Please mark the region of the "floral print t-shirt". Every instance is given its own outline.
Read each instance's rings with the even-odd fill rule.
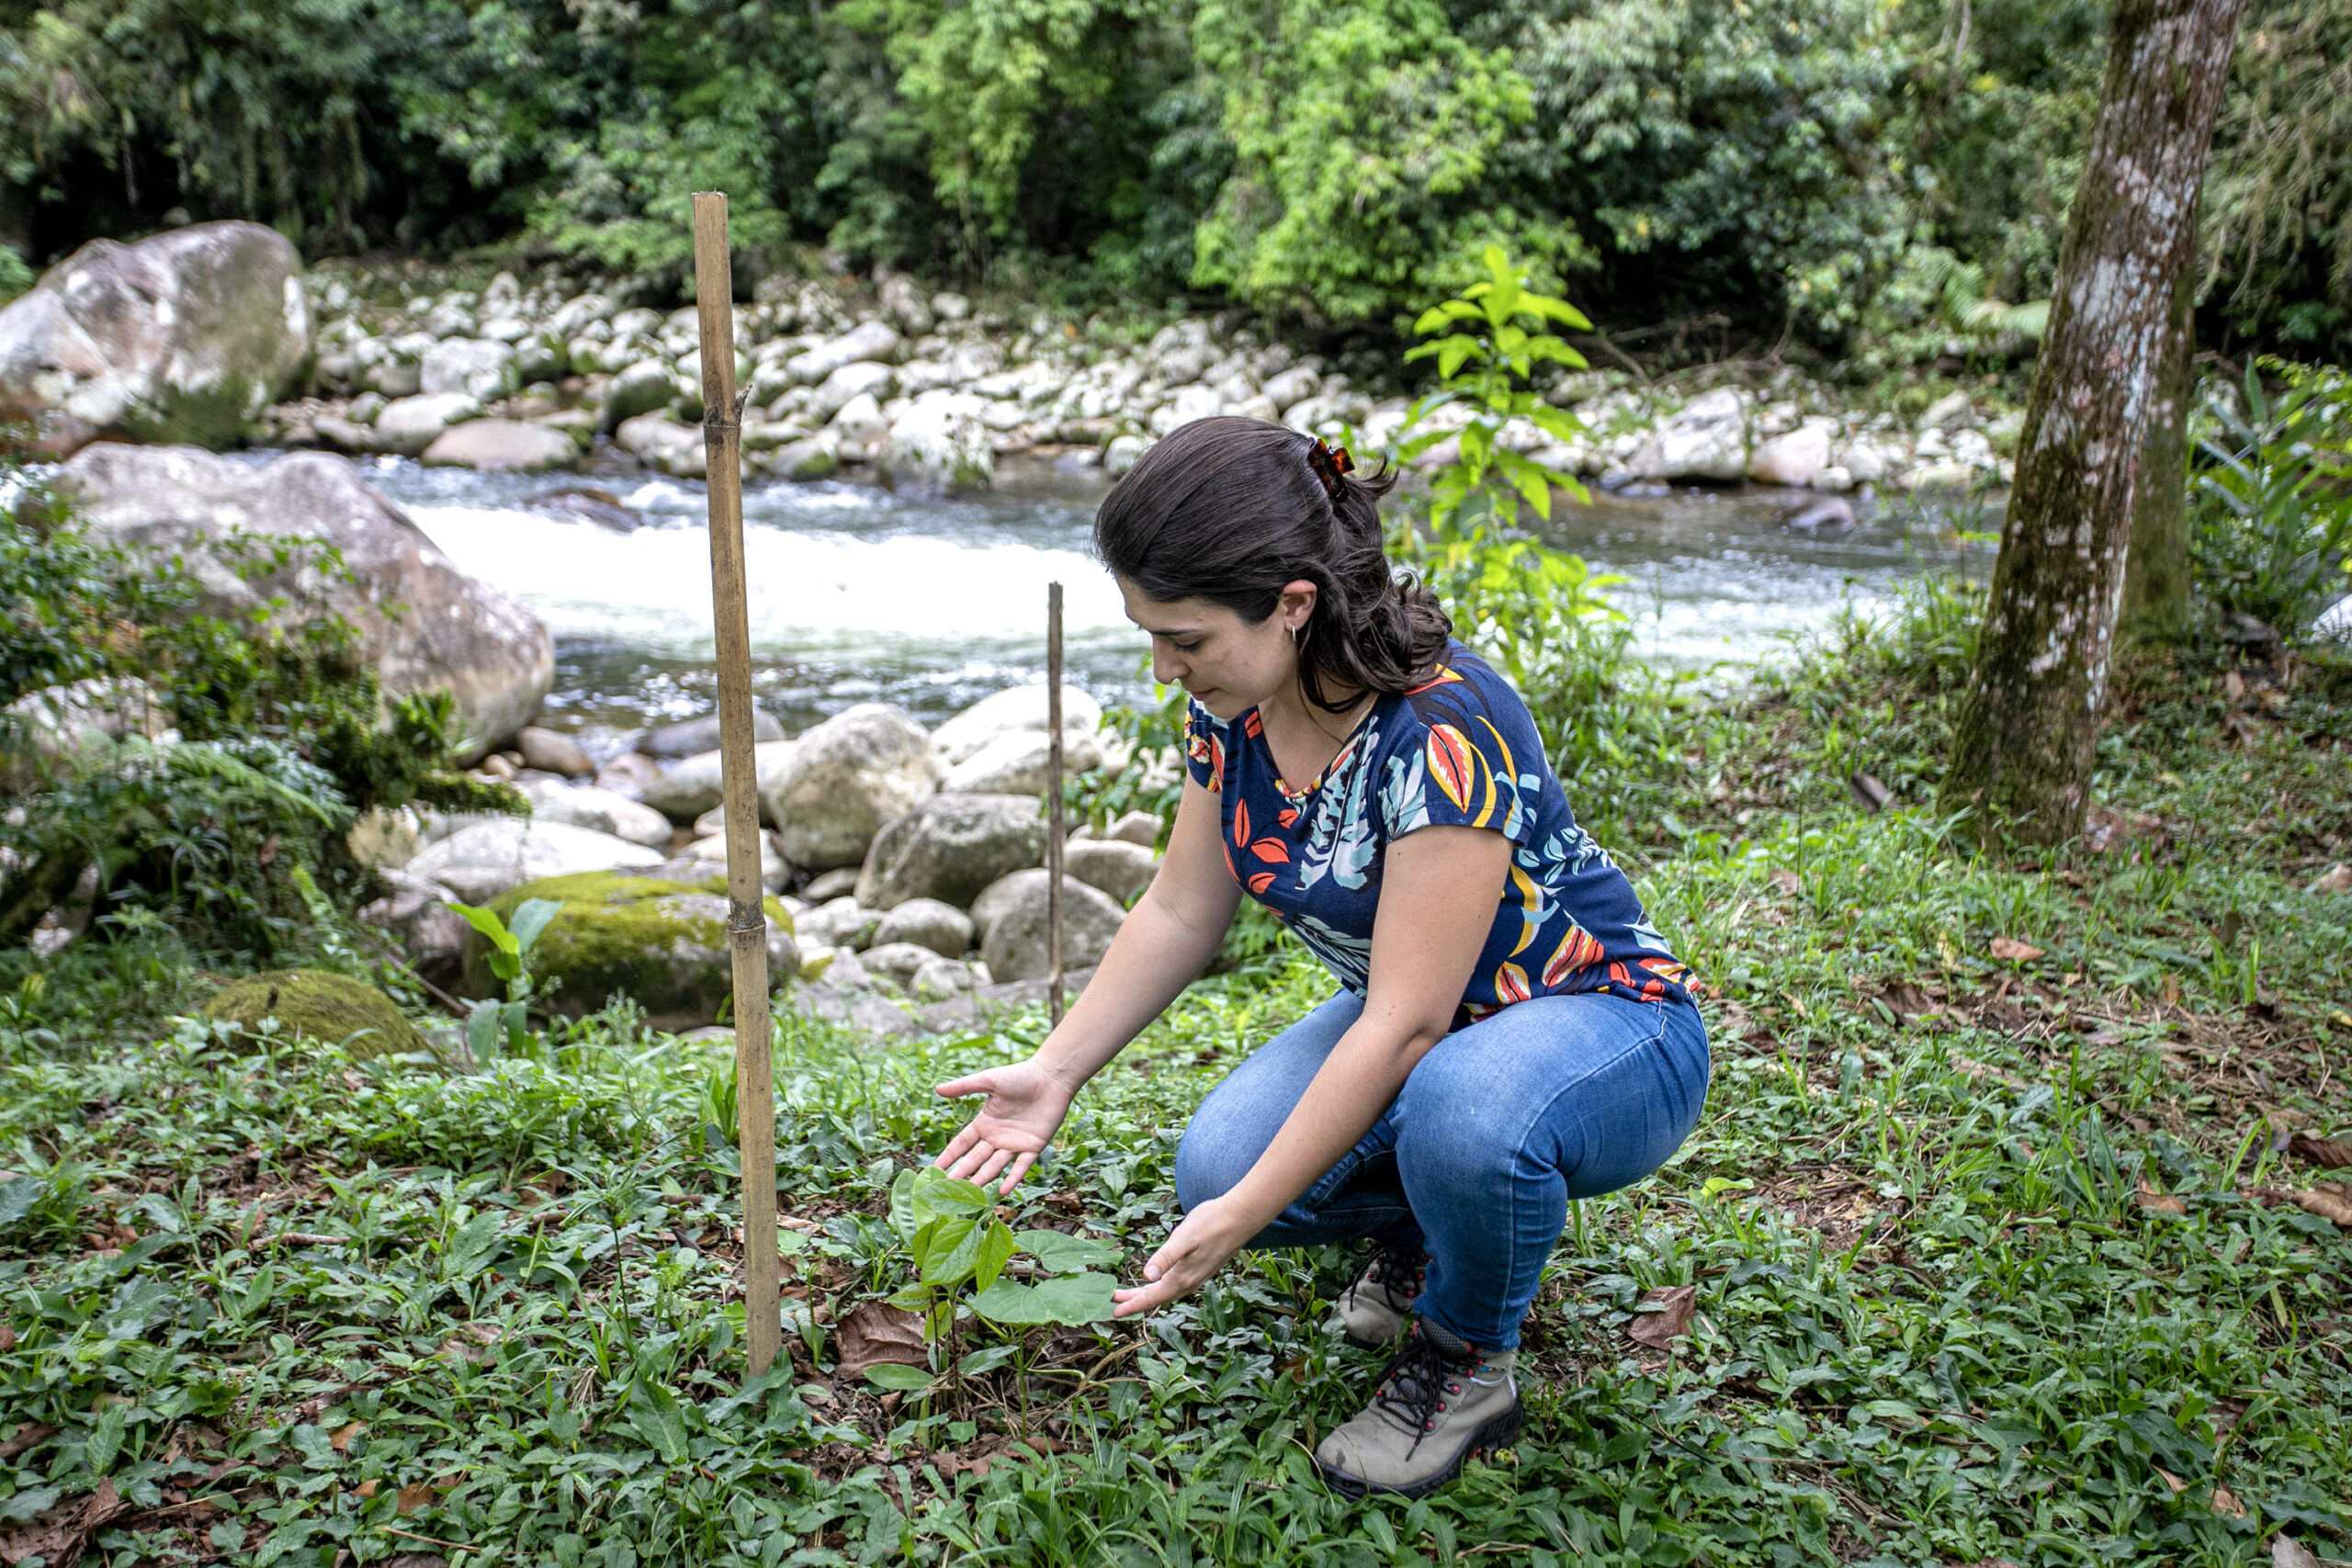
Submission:
[[[1515,846],[1492,928],[1456,1016],[1456,1028],[1531,998],[1600,990],[1635,999],[1687,998],[1683,968],[1646,917],[1626,876],[1574,818],[1521,698],[1487,663],[1455,641],[1432,680],[1408,693],[1379,698],[1314,784],[1285,790],[1255,708],[1225,724],[1193,703],[1187,728],[1188,767],[1193,779],[1219,796],[1225,858],[1240,886],[1304,942],[1352,993],[1365,992],[1385,849],[1393,840],[1429,826],[1461,825],[1498,830]]]

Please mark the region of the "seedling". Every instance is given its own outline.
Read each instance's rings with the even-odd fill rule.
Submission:
[[[491,908],[456,904],[451,906],[492,944],[486,959],[494,976],[507,985],[507,999],[484,998],[476,1002],[468,1019],[467,1044],[476,1066],[499,1054],[502,1032],[506,1052],[519,1051],[527,1039],[527,1003],[535,989],[526,964],[528,952],[562,908],[556,900],[527,899],[516,908],[511,926]]]

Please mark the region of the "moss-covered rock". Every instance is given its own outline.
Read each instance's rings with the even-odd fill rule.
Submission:
[[[352,1057],[360,1059],[427,1051],[430,1047],[388,996],[361,981],[324,971],[301,969],[264,973],[237,981],[219,992],[204,1010],[206,1017],[251,1029],[274,1017],[287,1036],[345,1046]]]
[[[504,919],[529,898],[553,899],[562,907],[529,953],[529,968],[541,980],[561,980],[551,1005],[575,1018],[619,994],[637,1001],[654,1028],[677,1029],[709,1023],[733,988],[727,933],[728,903],[721,878],[695,884],[615,872],[592,872],[535,880],[497,897],[490,907]],[[777,898],[765,899],[772,985],[796,974],[798,963],[790,918]],[[503,986],[490,971],[487,942],[477,932],[467,939],[462,984],[470,997],[503,995]]]

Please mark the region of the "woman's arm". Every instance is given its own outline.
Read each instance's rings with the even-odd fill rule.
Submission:
[[[1388,846],[1374,927],[1366,1004],[1360,1017],[1337,1043],[1273,1140],[1246,1177],[1225,1195],[1194,1207],[1145,1267],[1146,1286],[1115,1292],[1117,1315],[1132,1315],[1180,1298],[1202,1283],[1356,1145],[1393,1101],[1415,1065],[1449,1030],[1492,926],[1509,865],[1511,843],[1497,831],[1464,827],[1428,827]]]
[[[941,1096],[989,1095],[979,1113],[951,1142],[934,1162],[956,1177],[985,1183],[1003,1171],[1001,1192],[1008,1191],[1044,1151],[1079,1089],[1154,1020],[1214,956],[1241,897],[1221,852],[1219,796],[1187,780],[1168,849],[1150,886],[1117,931],[1095,975],[1050,1036],[1029,1060],[939,1085]]]

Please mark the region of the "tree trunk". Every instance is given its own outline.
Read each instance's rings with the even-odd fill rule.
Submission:
[[[2185,265],[2175,288],[2172,311],[2156,380],[2156,400],[2150,412],[2132,510],[2120,626],[2125,639],[2147,644],[2177,641],[2186,630],[2189,590],[2188,478],[2189,407],[2194,392],[2194,268]]]
[[[1988,608],[1939,803],[1948,811],[1973,807],[1981,827],[2050,844],[2078,836],[2084,823],[2132,529],[2133,501],[2177,288],[2193,250],[2195,208],[2243,0],[2120,0],[2112,16],[2109,62],[2084,170],[2073,200],[2047,335],[2035,375]]]

